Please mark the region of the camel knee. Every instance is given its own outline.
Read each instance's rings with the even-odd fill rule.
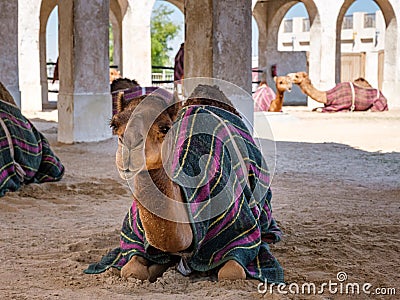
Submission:
[[[218,274],[218,280],[231,280],[246,279],[246,274],[242,266],[237,262],[233,260],[228,260],[224,265],[219,271]]]
[[[138,256],[133,256],[129,261],[121,270],[121,277],[125,278],[132,277],[133,277],[140,280],[145,280],[149,278],[149,271],[147,265],[148,263],[146,259],[142,257]]]

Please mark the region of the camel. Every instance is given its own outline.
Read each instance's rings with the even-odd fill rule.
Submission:
[[[109,72],[110,80],[110,84],[116,79],[121,78],[121,74],[120,74],[119,70],[118,70],[114,68],[110,68]]]
[[[281,112],[282,110],[283,103],[284,99],[284,92],[288,91],[289,92],[291,91],[292,87],[292,82],[290,77],[286,76],[282,76],[276,77],[275,75],[274,79],[276,86],[276,98],[272,101],[270,106],[268,110],[270,112]]]
[[[171,127],[180,106],[176,104],[166,109],[165,104],[159,97],[150,95],[146,97],[147,106],[141,106],[140,117],[134,128],[141,128],[132,135],[126,135],[125,130],[132,113],[145,96],[139,98],[127,104],[123,103],[118,104],[119,110],[111,122],[113,133],[118,135],[120,141],[116,156],[116,164],[120,172],[127,174],[137,169],[137,161],[130,161],[127,155],[123,156],[123,144],[135,145],[147,135],[144,142],[145,146],[144,161],[140,166],[144,170],[134,175],[133,182],[134,197],[148,242],[151,246],[164,252],[173,253],[185,251],[192,245],[193,235],[186,210],[170,201],[164,201],[163,210],[169,211],[169,219],[181,219],[181,222],[176,222],[160,217],[141,204],[150,198],[160,198],[168,197],[180,203],[184,202],[180,187],[169,178],[164,169],[162,163],[161,151],[164,138]],[[121,270],[122,278],[133,277],[143,280],[147,279],[153,281],[165,271],[168,266],[149,263],[144,257],[134,256]],[[234,260],[229,260],[221,268],[218,273],[218,280],[232,279],[246,279],[246,274],[242,266]],[[224,108],[229,109],[233,112],[238,114],[231,103],[220,103]],[[201,98],[194,98],[188,102],[184,105],[197,105]],[[154,124],[149,124],[159,112],[163,112],[155,120]],[[158,188],[165,196],[155,192]],[[154,182],[156,189],[148,182]],[[213,103],[207,102],[208,106]],[[148,129],[148,135],[145,134]]]
[[[337,84],[333,89],[326,91],[317,90],[312,84],[306,72],[297,72],[288,74],[292,81],[299,86],[302,92],[317,102],[323,103],[325,107],[314,109],[317,111],[323,112],[348,111],[365,111],[370,109],[372,111],[383,111],[388,110],[386,98],[383,95],[378,89],[373,89],[366,79],[360,77],[353,82],[345,82]]]
[[[112,267],[118,268],[122,278],[132,277],[153,282],[170,266],[179,262],[176,269],[185,276],[194,271],[217,271],[218,280],[231,280],[244,279],[248,276],[262,281],[266,278],[272,282],[283,282],[283,271],[264,243],[274,243],[280,240],[281,232],[271,215],[270,206],[269,174],[266,166],[262,165],[262,155],[237,111],[229,100],[217,86],[198,85],[182,107],[179,101],[166,97],[163,92],[154,92],[125,101],[119,98],[118,111],[110,122],[114,134],[118,135],[118,147],[116,155],[116,164],[121,177],[131,185],[134,200],[123,224],[120,240],[120,246],[102,258],[100,262],[92,264],[84,271],[88,274],[98,274]],[[185,173],[198,168],[200,158],[209,153],[215,160],[206,171],[209,182],[205,185],[195,180],[195,189],[180,180],[174,172],[167,173],[172,164],[168,164],[169,159],[184,159],[186,164],[173,169]],[[202,131],[211,120],[217,120],[216,126],[209,124],[211,131],[217,139],[210,139],[208,134],[191,134],[198,129]],[[229,204],[214,215],[209,215],[222,204]],[[214,204],[209,204],[221,192],[222,197]],[[235,148],[234,152],[228,152],[228,144]],[[194,146],[184,145],[189,139]],[[205,219],[197,217],[204,212]],[[241,191],[241,183],[247,192]],[[205,114],[209,119],[201,119]],[[257,198],[261,202],[253,203]],[[242,159],[236,160],[237,154]],[[256,175],[253,170],[258,170]]]
[[[33,124],[26,118],[22,115],[21,111],[17,106],[13,98],[0,81],[0,134],[2,146],[0,148],[0,197],[9,192],[16,191],[22,186],[33,182],[40,183],[60,180],[64,174],[64,166],[52,150],[49,143],[43,134],[35,128]]]
[[[13,98],[9,92],[4,85],[0,82],[0,99],[15,106],[17,106]]]

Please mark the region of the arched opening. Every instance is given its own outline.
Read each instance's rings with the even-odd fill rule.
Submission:
[[[342,28],[342,24],[349,27],[350,25],[346,24],[346,16],[349,9],[355,9],[359,5],[368,3],[375,10],[362,14],[361,12],[361,31],[354,35],[355,29],[352,34],[351,39],[350,45],[364,42],[369,42],[370,48],[365,52],[363,60],[364,64],[360,67],[364,74],[366,79],[375,87],[380,88],[387,98],[389,103],[389,107],[399,105],[398,97],[399,59],[398,33],[397,28],[398,28],[396,16],[391,1],[387,0],[365,1],[357,1],[347,0],[342,6],[337,21],[337,28]],[[336,48],[337,61],[341,61],[343,57],[341,52],[342,46],[340,42],[341,32],[339,29],[337,33],[338,38]],[[336,69],[336,80],[339,81],[345,76],[344,72],[349,71],[342,68],[341,64],[337,64]],[[353,13],[353,25],[356,18]]]
[[[351,81],[359,77],[365,78],[374,87],[382,88],[383,79],[385,38],[386,28],[385,20],[382,12],[374,0],[364,0],[362,1],[348,1],[342,8],[339,14],[337,25],[337,49],[340,60],[337,60],[337,68],[336,81],[342,82],[347,81]]]
[[[278,51],[293,51],[291,52],[300,51],[309,51],[310,39],[310,22],[307,10],[305,6],[301,1],[291,7],[284,16],[282,21],[279,27],[278,38]]]
[[[274,76],[286,75],[288,73],[300,71],[308,71],[307,50],[312,42],[310,39],[310,31],[315,30],[316,10],[314,3],[309,1],[303,3],[298,1],[289,1],[283,4],[274,2],[259,2],[254,6],[253,14],[257,22],[259,33],[259,40],[258,44],[259,48],[259,66],[264,72],[265,79],[268,85],[275,90]],[[306,98],[296,86],[292,92],[285,94],[285,105],[297,105],[306,103]],[[303,25],[303,19],[306,27],[300,26],[299,32],[294,32],[293,27],[285,32],[286,36],[280,36],[280,32],[284,30],[285,23],[293,22],[293,17]],[[286,39],[289,39],[290,45],[286,45]]]
[[[155,1],[152,11],[151,17],[152,67],[152,85],[157,86],[161,86],[168,89],[173,89],[174,75],[174,69],[175,57],[185,39],[184,24],[183,3],[176,1]]]
[[[122,58],[122,18],[123,14],[120,2],[116,0],[110,0],[109,24],[109,49],[110,69],[114,69],[118,71],[122,74],[123,73]]]
[[[40,79],[42,91],[42,109],[53,109],[57,107],[57,98],[59,85],[57,80],[53,82],[54,71],[58,55],[58,8],[56,0],[47,0],[41,2],[40,17],[39,50],[40,54]]]
[[[263,70],[259,69],[258,45],[259,35],[259,31],[257,22],[254,16],[252,16],[252,93],[256,90],[259,85],[260,81],[262,81],[264,76],[263,75]]]

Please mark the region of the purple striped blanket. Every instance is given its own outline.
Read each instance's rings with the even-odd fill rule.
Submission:
[[[14,150],[14,161],[11,155],[9,142],[4,128],[0,125],[0,196],[4,196],[7,191],[16,191],[22,186],[20,185],[34,182],[39,183],[60,180],[64,173],[64,167],[52,150],[46,138],[34,127],[30,121],[23,116],[18,108],[3,101],[0,101],[0,116],[6,126],[11,138]],[[22,167],[24,175],[22,179],[18,174],[17,169],[18,165]]]
[[[171,135],[175,140],[173,144],[174,153],[170,164],[173,180],[181,186],[186,200],[194,238],[189,256],[185,262],[192,271],[205,271],[216,270],[228,260],[236,260],[245,270],[248,277],[269,282],[283,282],[283,269],[270,251],[269,244],[277,242],[281,239],[281,232],[272,215],[271,200],[272,196],[269,186],[269,173],[262,155],[246,126],[239,117],[219,108],[208,106],[190,106],[182,109],[174,127],[175,133]],[[100,273],[111,267],[122,268],[133,256],[139,255],[156,264],[166,264],[176,261],[176,254],[161,252],[148,245],[136,205],[134,201],[124,221],[120,238],[120,246],[109,253],[98,263],[91,264],[84,272],[90,274]],[[209,157],[208,163],[204,162],[204,157]],[[199,163],[202,159],[204,164]]]
[[[332,89],[326,92],[327,98],[327,102],[322,110],[324,112],[328,112],[347,111],[351,110],[358,111],[365,111],[371,109],[371,111],[387,111],[388,109],[387,101],[383,94],[377,89],[369,88],[363,88],[349,82],[344,82],[338,84]],[[352,109],[353,95],[354,96],[354,109]],[[352,85],[354,89],[354,94],[353,94]]]

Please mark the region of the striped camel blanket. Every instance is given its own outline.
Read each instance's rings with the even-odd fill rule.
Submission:
[[[174,181],[181,186],[187,203],[188,214],[191,222],[194,239],[188,253],[182,255],[161,252],[148,245],[135,200],[124,220],[120,238],[120,246],[102,258],[100,262],[92,264],[83,272],[90,274],[100,273],[111,267],[120,269],[135,255],[141,256],[153,263],[162,264],[173,263],[180,259],[178,270],[185,275],[193,271],[205,271],[216,270],[228,260],[235,260],[246,270],[247,277],[270,282],[283,282],[283,269],[270,251],[269,244],[277,242],[281,239],[281,232],[272,216],[271,201],[272,195],[269,186],[269,173],[262,155],[246,126],[239,117],[219,108],[208,106],[190,106],[182,109],[175,124],[171,138],[174,151],[168,164]],[[186,267],[181,271],[182,259]]]
[[[4,196],[5,192],[18,190],[23,184],[56,181],[60,180],[64,173],[64,167],[60,161],[55,155],[51,149],[49,144],[45,137],[35,128],[29,120],[24,117],[18,108],[5,102],[0,100],[0,116],[1,120],[0,133],[0,196]]]
[[[327,98],[327,102],[322,109],[323,112],[352,111],[366,111],[370,109],[373,111],[387,111],[388,109],[387,100],[383,94],[378,89],[368,88],[364,88],[356,85],[351,82],[345,82],[337,84],[334,88],[326,92]]]

